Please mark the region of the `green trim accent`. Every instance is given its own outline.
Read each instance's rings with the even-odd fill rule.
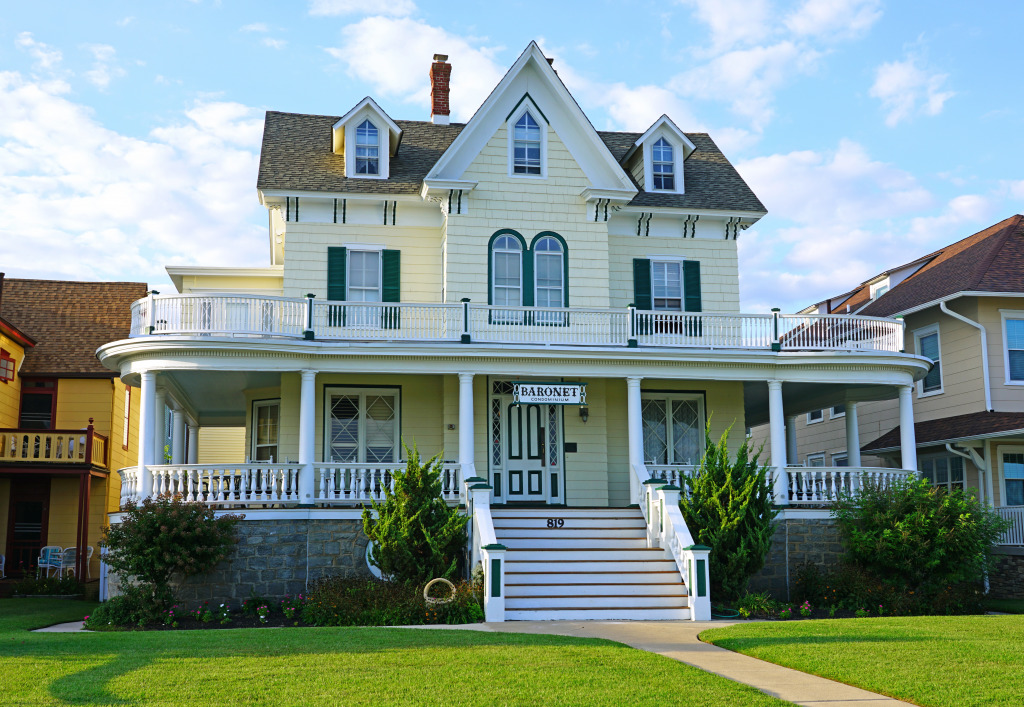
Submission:
[[[771,345],[771,351],[776,352],[780,352],[781,350],[781,344],[778,342],[773,342]]]
[[[521,104],[528,98],[533,105],[545,121],[550,125],[550,122],[542,111],[537,103],[527,91],[515,105],[505,119],[506,124],[514,113],[515,114]]]
[[[712,549],[711,547],[703,545],[695,544],[696,545],[687,546],[683,548],[684,550],[699,551],[706,551],[710,552]]]
[[[486,483],[487,479],[477,476],[471,477],[464,480],[465,483]]]
[[[382,302],[401,302],[401,250],[394,250],[384,249],[381,254],[382,281],[381,296]]]
[[[493,487],[485,483],[483,484],[476,484],[470,487],[470,490],[492,490]]]
[[[691,312],[702,312],[700,262],[695,260],[687,260],[683,262],[683,279],[684,311]]]
[[[522,287],[521,294],[522,304],[525,308],[535,306],[534,254],[532,249],[524,250],[522,257]]]
[[[539,240],[544,237],[552,237],[560,242],[563,250],[563,302],[562,306],[568,308],[569,304],[569,249],[566,241],[561,235],[553,231],[542,231],[533,238],[530,245],[530,249],[531,253],[535,251],[536,245]]]
[[[337,301],[344,301],[346,297],[347,257],[347,247],[327,247],[327,299]]]
[[[488,305],[493,305],[493,244],[496,239],[504,235],[511,235],[519,240],[523,249],[523,265],[525,265],[525,255],[528,250],[528,247],[525,238],[518,232],[512,229],[500,229],[491,236],[488,242],[487,251],[488,295]],[[526,285],[525,273],[521,285],[525,297]],[[530,285],[532,289],[532,281]]]
[[[703,597],[707,596],[707,580],[705,568],[707,562],[703,559],[696,559],[697,587],[697,597]]]
[[[304,340],[314,340],[315,333],[311,330],[307,330],[303,332],[303,336]]]
[[[660,490],[667,491],[681,491],[683,490],[679,487],[671,484],[664,486]]]
[[[643,482],[642,481],[643,485],[653,485],[658,484],[663,485],[667,484],[667,480],[663,479],[648,479]]]
[[[492,558],[491,563],[491,596],[496,598],[501,597],[501,560],[498,558]]]
[[[507,550],[508,548],[502,544],[498,543],[491,544],[485,545],[480,549],[489,550]]]
[[[637,309],[647,311],[652,310],[652,288],[651,263],[650,259],[642,258],[633,258],[633,265],[634,293],[634,299]]]

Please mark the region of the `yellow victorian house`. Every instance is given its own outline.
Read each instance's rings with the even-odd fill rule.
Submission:
[[[145,284],[77,282],[4,278],[0,272],[0,555],[4,556],[6,576],[14,578],[35,570],[42,548],[55,548],[50,555],[53,571],[73,572],[82,579],[99,579],[100,561],[97,544],[108,513],[119,508],[120,480],[115,471],[137,457],[138,396],[110,370],[101,366],[94,353],[99,346],[128,335],[131,302],[146,294]]]

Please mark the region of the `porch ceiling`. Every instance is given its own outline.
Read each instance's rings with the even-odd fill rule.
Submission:
[[[885,385],[866,385],[784,382],[782,386],[784,411],[787,416],[802,414],[812,411],[846,403],[896,399],[899,391],[895,386]],[[744,386],[744,403],[746,423],[752,427],[768,423],[768,387],[766,381],[745,381]]]
[[[280,386],[281,374],[277,372],[253,371],[198,371],[161,371],[161,378],[167,381],[173,395],[182,394],[185,398],[184,403],[189,406],[196,415],[201,426],[244,426],[246,411],[246,390]]]

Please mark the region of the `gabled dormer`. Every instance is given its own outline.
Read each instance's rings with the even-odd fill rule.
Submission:
[[[333,152],[345,156],[345,176],[349,178],[388,179],[390,172],[390,158],[395,155],[403,132],[371,97],[366,97],[333,125]]]
[[[674,123],[667,115],[662,115],[636,142],[624,158],[623,162],[644,191],[656,193],[685,193],[684,182],[684,162],[695,149],[695,145]]]

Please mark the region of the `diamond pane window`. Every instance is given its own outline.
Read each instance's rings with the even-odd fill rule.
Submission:
[[[703,424],[697,399],[689,400],[677,400],[672,402],[672,420],[674,463],[681,464],[698,464],[703,454]]]
[[[342,391],[328,389],[330,400],[327,423],[329,438],[325,457],[328,461],[337,462],[379,464],[397,461],[399,433],[398,418],[398,393],[390,389],[351,389]]]
[[[379,175],[379,130],[368,120],[364,120],[356,129],[356,171],[357,175],[375,176]]]
[[[665,400],[657,400],[643,399],[642,404],[642,421],[644,460],[649,463],[668,464],[668,451],[667,404]]]

